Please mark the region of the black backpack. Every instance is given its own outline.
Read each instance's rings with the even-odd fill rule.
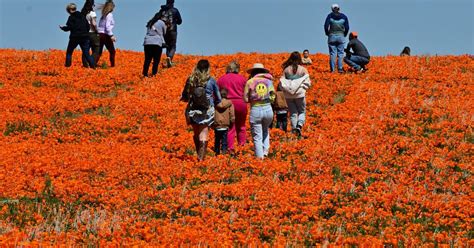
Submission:
[[[174,19],[173,8],[170,8],[165,10],[163,9],[160,10],[159,13],[160,18],[163,18],[164,16],[164,20],[167,25],[167,31],[170,31],[174,29]]]
[[[202,85],[201,85],[193,87],[191,91],[190,104],[191,109],[196,110],[206,110],[209,108],[210,104],[206,94],[206,84]]]

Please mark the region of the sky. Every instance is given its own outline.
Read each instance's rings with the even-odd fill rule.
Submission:
[[[277,53],[308,49],[313,53],[328,53],[327,38],[324,33],[323,25],[332,3],[339,3],[342,12],[348,16],[351,31],[358,31],[360,40],[366,45],[371,55],[398,55],[404,46],[410,46],[413,55],[474,54],[474,0],[342,0],[338,1],[314,0],[176,0],[175,6],[180,10],[184,23],[179,27],[177,53],[203,55],[226,54],[241,52]],[[81,8],[85,0],[6,0],[0,0],[0,48],[10,48],[36,50],[55,49],[66,49],[69,34],[59,30],[58,25],[64,25],[68,17],[64,6],[73,1]],[[116,47],[120,49],[143,51],[143,39],[146,31],[145,24],[166,0],[115,0],[116,6],[114,13],[116,24],[114,31],[117,38]],[[106,0],[96,0],[97,4]]]

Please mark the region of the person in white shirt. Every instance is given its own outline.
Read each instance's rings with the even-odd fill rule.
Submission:
[[[95,62],[97,62],[97,59],[99,55],[100,40],[97,31],[96,14],[93,9],[94,9],[94,0],[87,0],[84,5],[81,11],[81,12],[86,18],[88,22],[90,27],[89,34],[90,44],[90,48],[92,51],[92,58],[93,56]],[[84,67],[88,67],[88,63],[86,57],[82,55],[82,62]]]

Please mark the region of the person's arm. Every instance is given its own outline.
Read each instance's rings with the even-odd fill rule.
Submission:
[[[181,96],[180,101],[187,102],[189,102],[190,98],[189,100],[189,90],[190,86],[189,77],[186,81],[185,86],[182,92]]]
[[[271,80],[268,87],[268,89],[270,100],[273,103],[274,102],[276,97],[275,90],[273,84],[273,83]]]
[[[233,103],[230,107],[230,121],[231,123],[235,123],[235,109],[233,105]]]
[[[216,105],[217,104],[219,104],[222,100],[220,93],[219,88],[217,85],[216,81],[213,79],[212,78],[212,82],[213,92]]]
[[[105,29],[105,33],[113,38],[113,41],[115,41],[115,37],[113,31],[113,29],[115,25],[115,22],[112,13],[109,13],[106,17]]]
[[[343,17],[345,21],[344,24],[345,29],[344,36],[348,36],[347,35],[349,31],[349,22],[347,16],[344,15]]]
[[[60,29],[66,32],[70,31],[71,30],[72,20],[71,16],[70,16],[67,21],[65,26],[60,26]]]
[[[92,30],[95,32],[97,32],[97,25],[96,16],[95,12],[90,12],[95,14],[91,14],[91,20]]]
[[[179,10],[175,9],[176,10],[175,13],[176,13],[175,17],[176,21],[174,22],[178,25],[181,25],[182,23],[182,18],[180,14]]]
[[[249,101],[249,92],[248,81],[245,85],[244,90],[243,99],[247,104]]]
[[[325,21],[324,28],[324,30],[326,35],[329,36],[329,32],[330,20],[330,15],[328,15]]]

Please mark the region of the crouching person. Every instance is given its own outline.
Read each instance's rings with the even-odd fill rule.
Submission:
[[[356,71],[357,72],[362,72],[366,70],[366,66],[370,61],[370,56],[367,49],[363,43],[358,39],[358,35],[357,32],[351,32],[349,36],[349,40],[350,40],[346,49],[345,48],[346,53],[346,57],[344,59],[345,63],[346,63],[353,68],[352,69]]]

